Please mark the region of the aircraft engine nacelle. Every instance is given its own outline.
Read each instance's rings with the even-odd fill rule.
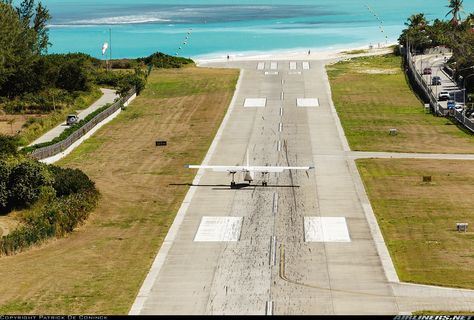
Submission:
[[[254,172],[247,171],[243,173],[243,180],[245,181],[252,182],[254,179]]]

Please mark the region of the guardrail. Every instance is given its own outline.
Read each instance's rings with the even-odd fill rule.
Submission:
[[[413,62],[413,58],[410,50],[406,50],[406,59],[408,70],[411,74],[411,78],[415,81],[418,87],[423,93],[428,100],[431,108],[435,114],[443,116],[447,116],[451,115],[459,122],[472,132],[474,133],[474,122],[472,121],[463,114],[455,110],[449,110],[443,107],[438,103],[437,98],[431,88],[426,82],[423,78],[421,74],[417,71],[415,66]]]
[[[129,100],[136,93],[136,89],[131,89],[125,97],[121,98],[110,106],[110,107],[98,114],[83,126],[69,136],[67,138],[52,145],[39,148],[31,152],[30,155],[32,157],[39,160],[51,157],[56,155],[64,151],[88,132],[98,124],[121,108],[122,108],[123,104]]]

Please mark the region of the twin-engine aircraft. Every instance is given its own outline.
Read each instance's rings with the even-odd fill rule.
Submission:
[[[249,166],[249,160],[247,153],[247,165],[243,166],[234,166],[212,165],[188,165],[185,167],[192,169],[210,169],[216,172],[227,172],[232,175],[232,180],[230,184],[231,188],[236,187],[235,178],[235,173],[242,173],[242,180],[250,183],[255,180],[255,173],[261,173],[263,177],[262,186],[267,186],[267,177],[268,173],[280,173],[286,170],[307,170],[314,169],[314,166],[299,167],[285,166]]]

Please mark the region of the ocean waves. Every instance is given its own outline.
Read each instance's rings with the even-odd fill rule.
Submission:
[[[319,6],[293,5],[220,5],[216,6],[202,5],[185,6],[161,5],[156,6],[134,7],[129,9],[122,7],[116,9],[104,10],[97,10],[93,12],[83,12],[81,19],[74,14],[69,15],[65,14],[52,21],[51,27],[72,25],[76,26],[99,25],[153,24],[201,24],[231,22],[259,20],[286,19],[299,17],[320,16],[329,16],[335,14]],[[126,12],[131,14],[123,14]]]

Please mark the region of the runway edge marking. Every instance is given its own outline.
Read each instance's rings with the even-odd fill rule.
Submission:
[[[196,190],[196,186],[191,186],[187,193],[175,218],[149,271],[129,312],[129,315],[139,315],[142,310],[147,299],[163,265],[171,246],[177,235],[178,230],[182,223],[185,215]],[[234,94],[224,118],[203,161],[202,165],[207,165],[215,150],[232,112],[233,111],[244,73],[244,69],[241,69]],[[204,172],[204,169],[199,169],[192,183],[194,185],[198,184]]]

